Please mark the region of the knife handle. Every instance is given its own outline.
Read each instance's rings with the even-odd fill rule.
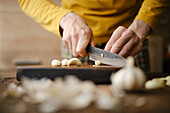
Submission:
[[[89,43],[86,48],[86,52],[89,53],[90,51],[91,44]]]

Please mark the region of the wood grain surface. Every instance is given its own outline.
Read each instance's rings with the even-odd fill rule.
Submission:
[[[97,107],[92,104],[88,107],[83,109],[75,110],[61,110],[56,113],[170,113],[170,106],[169,108],[170,102],[170,89],[169,87],[165,87],[167,88],[156,90],[146,90],[140,91],[126,92],[126,95],[120,100],[122,101],[121,108],[117,111],[102,110],[97,108]],[[38,110],[37,105],[38,104],[28,103],[24,102],[21,98],[15,99],[17,98],[11,98],[7,97],[9,98],[1,98],[0,101],[0,109],[1,113],[42,113]],[[7,88],[9,84],[13,82],[18,84],[18,85],[22,84],[14,78],[0,78],[0,95],[4,94],[3,93]],[[97,87],[104,91],[102,92],[110,93],[110,90],[108,85],[98,85]],[[145,101],[143,104],[140,104],[140,102],[143,98]],[[18,107],[18,106],[20,106],[19,110]]]

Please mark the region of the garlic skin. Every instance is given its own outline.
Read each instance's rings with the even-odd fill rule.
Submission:
[[[53,61],[52,59],[51,65],[54,66],[60,66],[61,62],[59,60],[55,59]]]
[[[120,90],[138,90],[142,89],[146,80],[146,76],[142,70],[136,67],[135,67],[134,63],[134,59],[133,57],[129,57],[127,58],[127,62],[126,66],[117,72],[116,73],[112,73],[111,77],[112,87],[113,89]]]
[[[61,62],[62,66],[67,66],[68,59],[63,59]]]

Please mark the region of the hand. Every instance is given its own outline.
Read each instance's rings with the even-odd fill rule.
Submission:
[[[105,50],[110,52],[119,54],[119,55],[124,57],[133,56],[140,52],[142,50],[143,46],[143,42],[145,38],[151,30],[151,27],[142,21],[140,20],[135,20],[130,26],[129,28],[126,28],[122,26],[119,26],[113,33],[110,39],[107,43],[105,47]]]
[[[95,43],[93,37],[92,31],[88,26],[84,20],[79,16],[76,14],[72,12],[70,13],[69,13],[61,19],[60,24],[60,25],[63,30],[63,38],[62,38],[65,45],[69,50],[74,57],[80,57],[78,56],[85,57],[87,55],[86,50],[86,46],[87,48],[88,43],[91,43],[92,46],[95,46]]]

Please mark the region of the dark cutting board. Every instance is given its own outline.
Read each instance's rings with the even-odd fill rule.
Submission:
[[[109,66],[90,66],[72,67],[66,67],[68,66],[61,67],[43,66],[20,66],[18,67],[17,68],[17,80],[21,80],[22,77],[26,77],[40,79],[45,77],[53,80],[57,77],[63,77],[73,75],[77,77],[81,80],[90,80],[97,84],[109,84],[110,82],[110,77],[112,72],[115,72],[121,68]]]

